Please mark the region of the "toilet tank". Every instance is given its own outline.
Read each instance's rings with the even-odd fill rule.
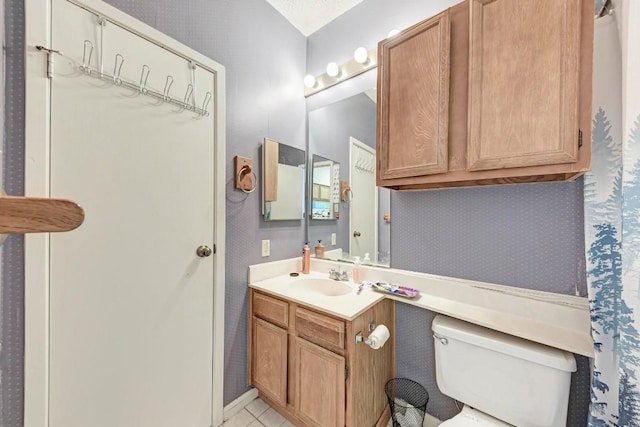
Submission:
[[[455,319],[439,315],[433,319],[432,327],[434,334],[436,378],[438,387],[442,393],[478,410],[518,427],[557,427],[566,425],[567,412],[571,375],[577,369],[573,354]]]

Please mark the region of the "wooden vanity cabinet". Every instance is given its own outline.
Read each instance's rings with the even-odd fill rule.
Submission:
[[[360,331],[367,337],[369,324],[385,324],[393,331],[395,315],[393,301],[384,299],[352,321],[347,321],[302,305],[251,289],[250,302],[249,383],[257,388],[262,398],[284,416],[297,426],[334,427],[350,427],[373,426],[381,422],[386,403],[383,384],[394,375],[393,336],[382,349],[374,350],[364,344],[355,344],[355,335]]]
[[[568,0],[560,3],[549,0],[467,0],[379,44],[377,153],[378,157],[377,185],[398,189],[419,189],[572,180],[589,170],[591,163],[591,109],[593,53],[593,2],[588,0]],[[417,37],[425,39],[424,43],[418,44]],[[413,71],[422,67],[423,73]]]
[[[272,400],[281,405],[286,405],[287,391],[287,373],[288,335],[287,330],[276,326],[255,316],[253,319],[253,330],[252,339],[255,362],[253,368],[253,381],[254,385],[265,393]],[[260,355],[260,357],[255,357],[255,355]]]
[[[254,362],[251,371],[252,383],[273,401],[281,405],[286,405],[287,401],[288,341],[288,325],[289,319],[288,306],[286,302],[257,293],[252,299],[251,335],[251,357]]]
[[[345,426],[345,397],[346,365],[344,357],[321,347],[297,336],[293,341],[293,351],[292,370],[295,383],[295,400],[294,404],[295,414],[308,425],[317,426]]]

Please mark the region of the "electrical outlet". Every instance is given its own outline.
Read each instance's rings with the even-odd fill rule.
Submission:
[[[332,233],[331,236],[331,245],[334,246],[338,243],[337,242],[336,233]]]
[[[262,257],[269,257],[270,255],[270,240],[262,240],[261,249]]]

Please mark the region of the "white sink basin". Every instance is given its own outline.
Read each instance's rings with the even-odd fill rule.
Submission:
[[[293,281],[291,285],[294,288],[301,290],[326,296],[338,296],[345,295],[353,291],[352,287],[347,284],[346,283],[323,278],[304,278]]]

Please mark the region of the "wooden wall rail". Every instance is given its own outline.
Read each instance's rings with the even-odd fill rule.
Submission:
[[[0,196],[0,234],[51,232],[59,232],[70,231],[80,226],[84,220],[84,211],[78,204],[72,201],[63,199],[40,198],[5,196]]]

